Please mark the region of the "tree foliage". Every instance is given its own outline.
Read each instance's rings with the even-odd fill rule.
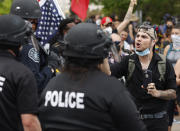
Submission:
[[[10,10],[11,5],[13,0],[0,0],[0,14],[8,14]]]
[[[143,19],[144,19],[148,16],[152,17],[153,23],[160,23],[162,18],[165,13],[169,13],[174,16],[178,16],[180,11],[180,0],[138,0],[138,4],[135,9],[138,10],[142,10],[143,12]],[[89,0],[92,2],[96,4],[100,4],[104,5],[103,12],[106,15],[116,14],[120,16],[120,18],[124,18],[126,12],[128,8],[130,1],[131,0]]]

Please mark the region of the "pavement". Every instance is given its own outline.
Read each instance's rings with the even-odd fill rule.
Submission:
[[[172,127],[172,131],[180,131],[180,114],[179,116],[175,116],[174,121]]]

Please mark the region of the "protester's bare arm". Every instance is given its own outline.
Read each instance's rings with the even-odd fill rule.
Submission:
[[[163,90],[158,90],[159,94],[158,98],[166,100],[169,100],[176,99],[176,91],[172,89],[167,89],[169,90],[161,91]]]
[[[131,24],[128,26],[129,34],[132,40],[134,40],[133,31],[133,25]]]
[[[164,56],[166,56],[168,51],[170,47],[171,46],[167,45],[164,50],[164,54],[163,52]]]
[[[130,21],[130,17],[131,18],[134,7],[134,5],[138,4],[137,3],[137,0],[131,0],[128,10],[124,19],[123,22],[121,22],[117,28],[119,34],[125,27],[126,29],[126,27]]]
[[[30,114],[22,114],[21,117],[24,130],[25,131],[42,131],[39,120],[38,119],[36,115]]]
[[[176,83],[179,87],[180,85],[180,67],[179,69],[180,65],[180,59],[179,59],[176,64],[174,68],[176,76]]]
[[[149,85],[148,83],[147,91],[148,89],[148,94],[152,95],[154,97],[166,100],[171,100],[176,98],[176,91],[172,89],[162,90],[157,90],[154,83],[150,83]]]

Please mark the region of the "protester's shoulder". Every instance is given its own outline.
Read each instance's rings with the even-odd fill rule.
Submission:
[[[136,54],[133,54],[125,56],[122,58],[122,62],[124,62],[128,63],[130,59],[131,60],[136,60],[136,56],[137,58]]]
[[[155,59],[157,59],[159,61],[163,61],[164,63],[168,63],[169,65],[170,61],[166,58],[166,56],[162,54],[154,53]]]
[[[133,53],[135,54],[128,55],[127,58],[130,59],[135,59],[137,56],[137,54]]]
[[[129,59],[135,59],[134,54],[132,55],[127,55],[122,57],[120,63],[123,63],[126,62],[124,63],[128,62]],[[118,63],[117,63],[115,64],[120,64]]]

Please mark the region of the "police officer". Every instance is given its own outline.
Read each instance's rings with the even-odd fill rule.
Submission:
[[[55,70],[57,71],[55,72],[59,72],[60,73],[62,69],[62,68],[64,65],[64,58],[62,56],[62,51],[64,47],[64,37],[66,33],[67,33],[69,29],[75,25],[74,19],[70,18],[66,18],[66,19],[61,20],[61,23],[58,28],[58,32],[56,34],[49,42],[51,45],[51,52],[52,56],[53,54],[59,57],[58,60],[59,58],[59,68]]]
[[[10,15],[2,15],[0,18],[0,75],[0,129],[3,131],[22,131],[23,129],[26,131],[41,131],[40,123],[36,115],[38,110],[37,95],[37,91],[36,82],[32,73],[29,69],[19,62],[18,63],[17,58],[19,51],[19,49],[22,44],[27,43],[27,38],[31,31],[27,23],[22,19],[18,16]]]
[[[148,131],[168,131],[167,111],[166,113],[168,100],[175,99],[176,97],[176,79],[173,67],[172,66],[169,61],[165,59],[165,57],[159,55],[152,51],[155,44],[157,36],[155,31],[153,27],[149,25],[145,24],[146,25],[142,25],[138,28],[138,32],[135,39],[135,54],[129,56],[125,56],[120,63],[117,63],[111,66],[111,75],[115,76],[119,78],[125,75],[127,84],[127,89],[129,90],[133,97],[138,109],[141,114],[141,118],[144,122],[147,127]]]
[[[65,60],[65,65],[64,70],[62,73],[51,80],[43,92],[41,97],[40,108],[40,119],[45,131],[53,130],[59,131],[63,130],[64,131],[76,130],[81,131],[118,131],[122,130],[129,131],[142,131],[145,127],[137,117],[137,112],[135,106],[131,100],[128,93],[120,82],[114,78],[109,77],[110,71],[107,58],[109,49],[111,45],[111,41],[106,37],[102,30],[98,29],[95,24],[87,23],[80,23],[70,29],[65,37],[65,42],[67,46],[63,52]]]
[[[24,45],[19,55],[19,58],[22,63],[28,67],[29,67],[35,76],[37,82],[38,88],[38,93],[40,94],[48,82],[54,75],[55,69],[56,67],[54,66],[58,66],[56,59],[49,59],[48,63],[47,61],[48,53],[44,48],[44,47],[40,45],[40,44],[35,37],[35,36],[32,35],[29,40],[29,44]],[[34,31],[36,30],[38,18],[42,17],[41,16],[41,12],[39,4],[37,1],[38,0],[14,0],[12,4],[11,10],[11,14],[14,14],[20,16],[24,19],[29,20],[27,21],[31,22],[33,30]]]

